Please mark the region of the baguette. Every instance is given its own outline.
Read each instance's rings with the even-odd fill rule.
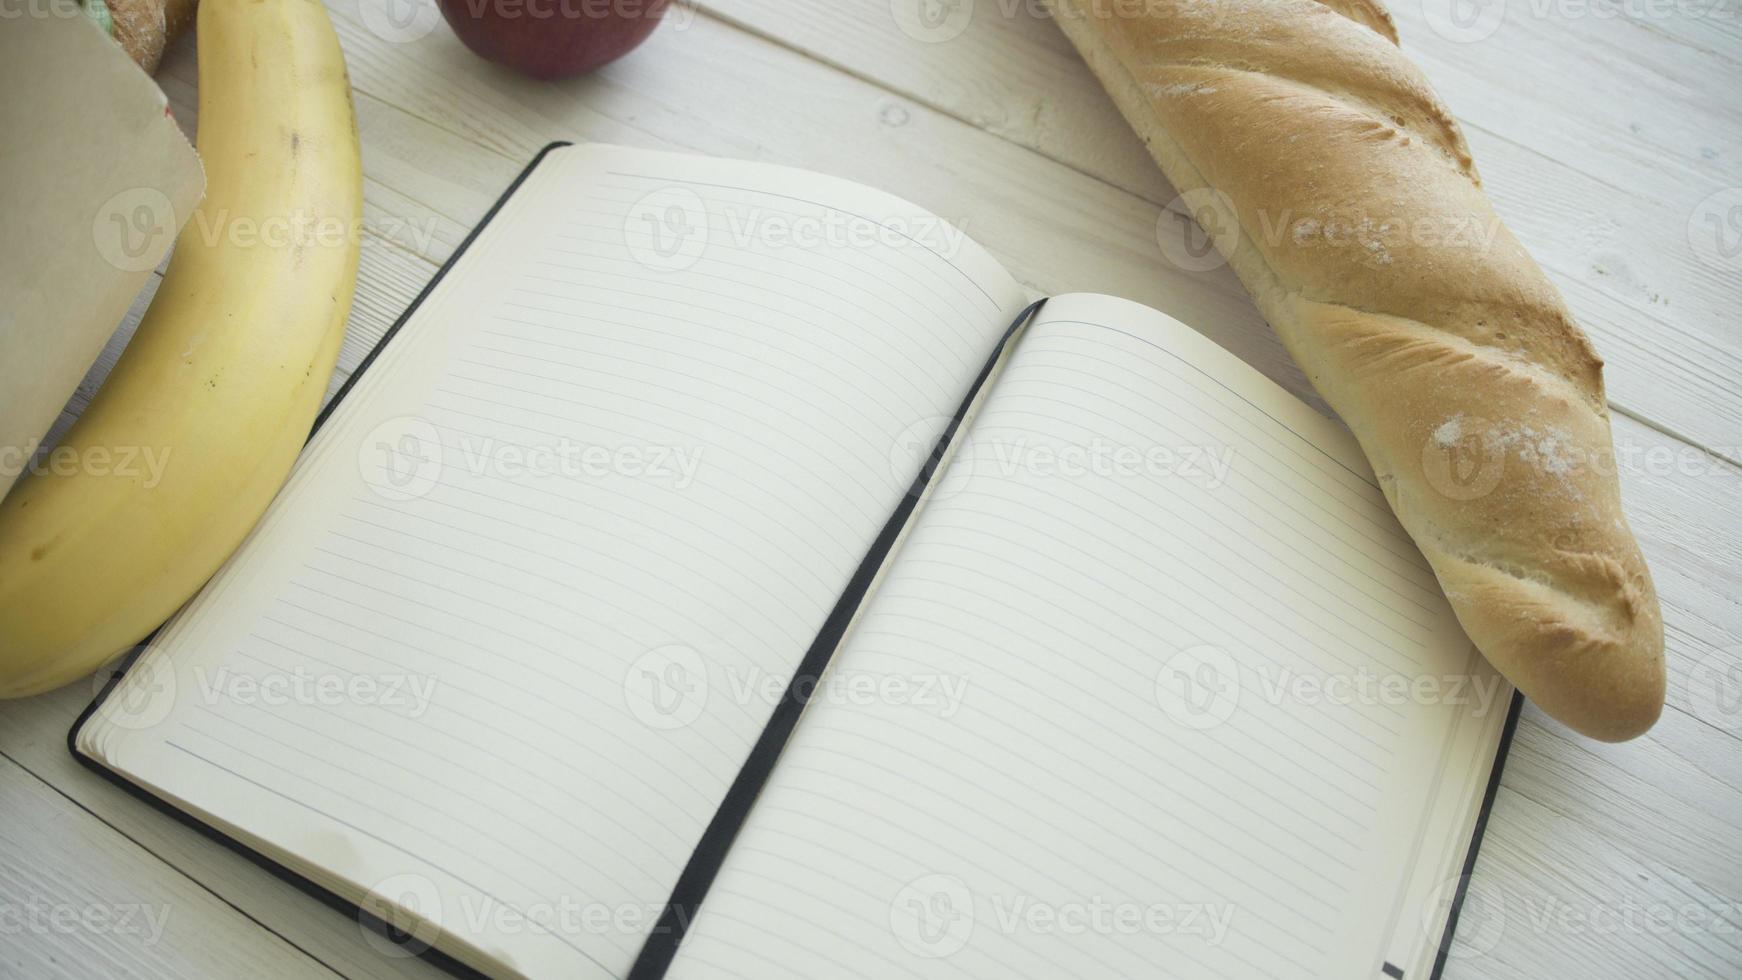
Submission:
[[[1192,209],[1314,386],[1357,436],[1393,509],[1433,569],[1463,627],[1488,660],[1547,713],[1587,736],[1618,742],[1646,731],[1661,713],[1665,684],[1661,613],[1649,573],[1622,512],[1600,361],[1545,275],[1494,215],[1458,126],[1399,47],[1390,15],[1374,0],[1058,0],[1054,15],[1170,179]]]
[[[155,74],[165,51],[186,29],[193,26],[196,0],[107,0],[114,38],[147,74]]]

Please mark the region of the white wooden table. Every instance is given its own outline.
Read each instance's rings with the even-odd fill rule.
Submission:
[[[1517,732],[1448,978],[1742,976],[1742,321],[1742,0],[1409,0],[1394,9],[1405,45],[1458,115],[1500,212],[1558,284],[1605,357],[1626,502],[1662,592],[1668,637],[1669,707],[1650,735],[1619,747],[1587,742],[1529,708]],[[1305,384],[1227,269],[1187,274],[1163,262],[1156,228],[1174,195],[1036,0],[715,0],[676,9],[649,44],[591,79],[536,84],[474,59],[440,22],[428,0],[331,0],[352,76],[363,143],[369,234],[340,374],[352,369],[519,169],[551,139],[602,140],[795,164],[864,181],[913,199],[960,224],[1037,291],[1105,290],[1169,311],[1309,398]],[[434,966],[386,954],[357,924],[76,766],[63,740],[92,686],[81,683],[28,701],[0,703],[0,976],[431,977]],[[192,44],[182,43],[159,75],[184,125],[193,128],[196,74]],[[114,360],[147,296],[61,419],[70,422]]]

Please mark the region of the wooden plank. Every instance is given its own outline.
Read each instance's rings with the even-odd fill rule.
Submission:
[[[1508,33],[1483,44],[1458,45],[1430,33],[1407,46],[1436,82],[1472,78],[1480,85],[1443,91],[1465,128],[1498,212],[1566,293],[1573,311],[1608,358],[1610,398],[1620,408],[1742,462],[1742,400],[1729,380],[1742,374],[1742,338],[1733,327],[1734,311],[1742,301],[1742,263],[1711,265],[1696,256],[1688,234],[1701,200],[1741,181],[1710,167],[1694,175],[1660,163],[1665,153],[1701,158],[1701,150],[1666,146],[1636,133],[1619,136],[1633,159],[1655,151],[1659,164],[1643,163],[1631,178],[1613,166],[1621,147],[1573,137],[1597,131],[1588,117],[1604,99],[1591,97],[1590,86],[1609,86],[1610,60],[1577,61],[1580,49],[1548,37]],[[1159,206],[1174,194],[1076,54],[1034,4],[982,3],[963,32],[942,43],[925,43],[904,32],[885,2],[867,0],[816,7],[766,0],[709,0],[709,5],[736,23],[1045,155]],[[1712,95],[1677,91],[1658,104],[1627,99],[1628,112],[1672,103],[1696,121],[1677,125],[1708,143],[1742,127],[1730,109],[1699,112]],[[1534,84],[1521,87],[1495,65],[1467,66],[1466,50],[1532,65]],[[1069,199],[1093,192],[1062,178],[1042,192]],[[1163,265],[1153,244],[1145,257],[1152,269]],[[1588,111],[1561,105],[1567,101],[1592,103]]]
[[[1708,700],[1700,687],[1716,664],[1742,663],[1742,649],[1736,645],[1742,636],[1742,469],[1632,419],[1618,415],[1614,419],[1622,494],[1629,518],[1655,578],[1666,620],[1666,657],[1669,676],[1668,704],[1675,710],[1691,711]],[[1716,718],[1704,718],[1736,737],[1742,737],[1742,717]],[[1728,696],[1742,699],[1742,682]]]
[[[0,976],[45,980],[103,976],[153,978],[270,976],[276,978],[331,978],[337,975],[324,964],[253,921],[156,856],[98,820],[12,760],[0,754],[0,882]]]
[[[425,980],[446,975],[423,960],[381,952],[384,941],[353,918],[328,907],[239,854],[143,802],[78,764],[65,748],[66,732],[96,690],[94,682],[76,683],[39,697],[10,702],[0,714],[0,871],[0,911],[22,886],[54,902],[149,900],[167,903],[171,912],[164,941],[146,957],[140,951],[67,936],[39,937],[25,961],[34,964],[56,956],[79,976],[220,977],[334,975],[375,980]],[[8,974],[9,941],[0,938],[0,976],[55,976],[32,969]],[[128,963],[134,972],[101,964]]]
[[[1742,975],[1742,908],[1733,892],[1716,891],[1690,876],[1686,865],[1669,865],[1639,854],[1612,838],[1592,832],[1565,812],[1504,787],[1497,800],[1444,976],[1448,980],[1535,980],[1576,976],[1619,978],[1678,977],[1718,979]],[[1633,801],[1632,808],[1645,809],[1644,801]]]
[[[1722,98],[1724,78],[1737,79],[1742,41],[1728,48],[1728,57],[1690,50],[1624,17],[1581,17],[1564,10],[1585,0],[1525,0],[1480,6],[1472,32],[1446,20],[1443,3],[1391,3],[1406,53],[1424,69],[1466,127],[1505,138],[1556,165],[1651,199],[1685,185],[1727,187],[1742,181],[1742,160],[1719,136],[1742,126],[1742,105]],[[915,29],[891,11],[913,6],[868,0],[826,5],[792,5],[773,0],[705,0],[704,7],[744,27],[1025,143],[1034,129],[1090,136],[1089,149],[1100,150],[1092,132],[1101,129],[1100,116],[1075,118],[1074,71],[1059,67],[1076,56],[1051,23],[1046,4],[985,0],[956,8],[973,12],[966,21],[952,16],[941,30]],[[1140,190],[1132,180],[1144,154],[1122,151],[1117,173],[1126,189]],[[1488,35],[1488,14],[1503,15]]]
[[[1654,18],[1582,15],[1576,8],[1606,6],[1581,0],[1525,0],[1489,6],[1462,26],[1447,19],[1445,3],[1390,3],[1404,48],[1428,71],[1456,112],[1465,105],[1476,124],[1604,179],[1625,192],[1671,193],[1676,186],[1732,186],[1742,181],[1742,156],[1721,137],[1742,127],[1742,104],[1723,95],[1742,81],[1742,45],[1735,36],[1694,48],[1649,29],[1650,24],[1694,25],[1702,19],[1689,16]],[[1682,4],[1689,13],[1701,4],[1729,3],[1731,16],[1703,19],[1708,27],[1742,19],[1734,0],[1661,0]],[[1643,6],[1641,0],[1627,0],[1608,7]]]
[[[1519,727],[1503,783],[1507,788],[1560,815],[1561,820],[1585,833],[1602,835],[1637,859],[1663,868],[1677,868],[1714,893],[1742,901],[1742,862],[1736,861],[1734,847],[1725,843],[1742,837],[1742,756],[1734,745],[1694,716],[1673,711],[1645,738],[1617,746],[1584,739],[1550,720],[1530,704]],[[1741,920],[1736,940],[1742,941]]]
[[[1648,31],[1687,49],[1728,62],[1732,66],[1742,64],[1742,7],[1733,0],[1627,0],[1582,4],[1577,0],[1530,0],[1530,10],[1541,16],[1556,8],[1567,8],[1561,15],[1565,19],[1569,13],[1598,20],[1611,20],[1618,16],[1629,22],[1631,26]]]

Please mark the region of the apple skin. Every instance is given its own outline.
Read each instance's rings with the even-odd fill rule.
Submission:
[[[582,75],[619,58],[641,44],[658,25],[669,0],[438,0],[443,16],[463,43],[476,54],[540,80],[552,80]]]

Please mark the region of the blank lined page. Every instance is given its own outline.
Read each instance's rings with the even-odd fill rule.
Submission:
[[[1397,525],[1349,435],[1196,334],[1151,310],[1101,296],[1054,297],[1022,338],[807,712],[679,952],[674,978],[1087,977],[1378,978],[1386,963],[1422,977],[1438,940],[1433,891],[1455,872],[1510,694],[1471,650],[1422,559]]]
[[[550,153],[342,403],[251,540],[143,658],[82,737],[86,751],[342,893],[439,922],[443,946],[488,969],[557,978],[624,973],[796,664],[938,434],[1025,297],[986,255],[936,218],[882,193],[799,171],[606,147],[572,147]]]

